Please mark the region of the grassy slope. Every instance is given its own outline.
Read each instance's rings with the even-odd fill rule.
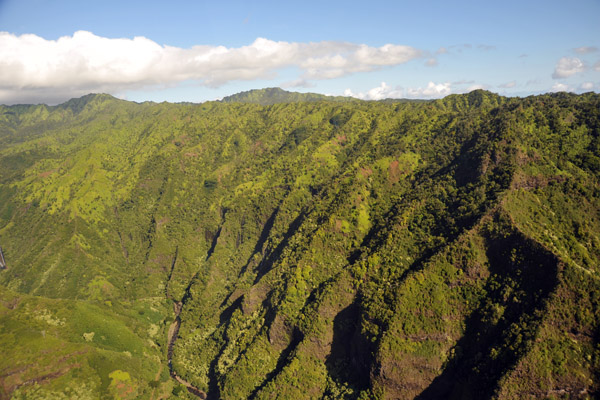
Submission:
[[[510,100],[480,91],[426,103],[306,103],[270,105],[205,103],[201,105],[133,104],[102,95],[88,96],[56,107],[36,106],[3,107],[0,111],[0,240],[10,268],[0,273],[3,327],[0,339],[15,355],[0,364],[3,394],[31,396],[78,390],[110,397],[189,396],[169,382],[166,364],[166,331],[172,318],[171,303],[182,302],[180,338],[176,342],[173,364],[178,374],[209,394],[223,398],[348,398],[380,396],[386,398],[470,397],[577,396],[598,391],[598,262],[600,251],[598,164],[599,96],[554,95]]]

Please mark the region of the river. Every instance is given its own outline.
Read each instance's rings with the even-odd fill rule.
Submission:
[[[175,319],[168,329],[168,348],[167,358],[170,375],[172,379],[185,386],[190,393],[202,399],[207,399],[207,394],[179,376],[177,374],[173,368],[172,361],[173,351],[174,345],[177,339],[181,323],[180,315],[183,304],[180,302],[175,302],[174,305]]]

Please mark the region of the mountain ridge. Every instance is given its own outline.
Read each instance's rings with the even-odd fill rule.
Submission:
[[[237,102],[244,103],[266,105],[272,105],[281,103],[330,101],[337,102],[355,102],[366,101],[354,97],[329,95],[307,92],[301,92],[287,91],[278,87],[271,87],[260,89],[253,89],[229,95],[220,100],[215,100],[216,102],[231,103]],[[10,110],[23,110],[28,108],[44,106],[50,109],[59,108],[70,109],[76,113],[81,111],[89,102],[100,102],[110,100],[121,102],[129,100],[124,100],[107,93],[91,93],[78,97],[72,98],[56,105],[49,105],[41,103],[35,104],[14,104],[12,105],[0,104],[0,107]],[[386,98],[379,100],[370,100],[381,102],[391,102],[395,103],[400,102],[432,102],[437,99]],[[196,103],[194,102],[163,102],[159,103],[152,101],[146,101],[142,102],[131,102],[137,104],[158,104],[165,103],[172,104],[189,105],[202,104],[210,101]],[[477,96],[477,93],[484,93],[499,96],[493,92],[481,89],[476,89],[464,95]],[[460,94],[452,94],[439,99],[459,97],[464,96]]]

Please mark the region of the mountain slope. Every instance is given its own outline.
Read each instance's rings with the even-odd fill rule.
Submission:
[[[62,393],[79,397],[156,398],[160,396],[226,398],[508,398],[595,395],[600,367],[599,329],[600,191],[600,96],[557,94],[510,100],[481,90],[430,102],[291,102],[268,105],[212,102],[197,105],[135,104],[96,94],[58,106],[0,106],[0,241],[8,268],[0,272],[0,339],[12,357],[0,362],[2,397],[47,397]]]

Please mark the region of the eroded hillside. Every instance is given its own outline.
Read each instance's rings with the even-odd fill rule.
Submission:
[[[600,366],[599,287],[600,233],[600,96],[555,94],[515,100],[479,91],[429,102],[286,102],[265,106],[249,103],[137,104],[95,94],[57,106],[0,106],[0,242],[8,267],[0,273],[0,342],[7,355],[0,363],[0,398],[87,397],[132,398],[202,397],[231,399],[294,398],[462,398],[585,397],[597,394]]]

